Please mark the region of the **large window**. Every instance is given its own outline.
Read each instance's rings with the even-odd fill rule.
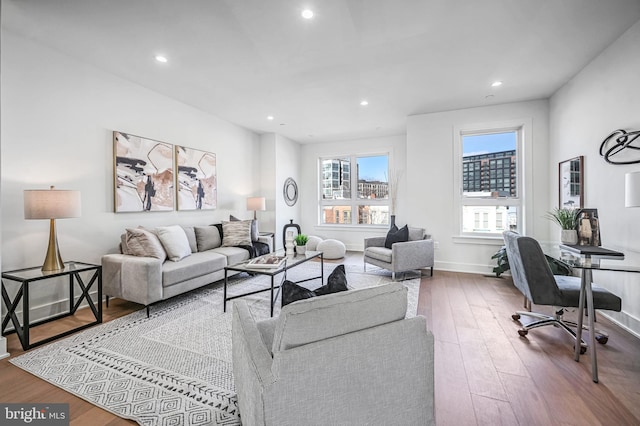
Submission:
[[[520,161],[522,132],[519,128],[511,129],[484,131],[463,131],[460,135],[461,151],[460,164],[460,180],[461,234],[474,235],[499,235],[505,230],[518,230],[520,225],[519,213],[522,209]]]
[[[320,224],[389,225],[389,159],[388,154],[380,155],[359,156],[355,155],[320,159]]]

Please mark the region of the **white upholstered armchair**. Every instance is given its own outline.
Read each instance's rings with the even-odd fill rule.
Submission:
[[[232,344],[234,378],[242,424],[282,426],[293,425],[434,425],[434,336],[427,330],[424,316],[405,319],[407,304],[407,288],[399,282],[385,285],[341,292],[298,301],[285,306],[278,318],[256,321],[244,300],[234,302],[232,325]]]
[[[393,280],[395,280],[397,272],[404,272],[426,268],[430,268],[431,275],[433,275],[434,257],[434,243],[430,236],[426,234],[424,228],[413,228],[409,227],[409,241],[403,242],[396,242],[389,248],[385,247],[385,237],[373,237],[364,239],[364,270],[366,271],[366,264],[372,264],[391,271]]]

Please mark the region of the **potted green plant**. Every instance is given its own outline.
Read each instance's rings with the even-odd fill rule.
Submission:
[[[306,245],[308,241],[308,237],[304,234],[300,233],[300,234],[296,235],[295,239],[294,239],[296,247],[296,252],[299,254],[305,254],[306,250]]]
[[[578,215],[579,209],[556,208],[555,209],[547,213],[547,218],[558,224],[561,228],[561,242],[564,244],[577,244],[578,240],[577,235]]]

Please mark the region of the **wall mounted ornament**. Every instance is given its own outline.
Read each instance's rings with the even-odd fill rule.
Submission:
[[[174,209],[174,154],[173,145],[120,132],[114,130],[113,134],[115,195],[114,206],[115,212],[170,211]]]
[[[290,177],[286,179],[283,188],[283,195],[285,202],[288,206],[292,206],[296,204],[298,197],[298,188],[296,183],[293,178]]]
[[[640,163],[640,140],[634,144],[634,143],[640,136],[640,130],[628,132],[619,128],[613,132],[603,140],[599,150],[600,155],[610,164],[619,165],[635,164]]]
[[[178,210],[211,210],[217,208],[217,193],[216,154],[182,146],[176,146],[177,182],[177,201]]]

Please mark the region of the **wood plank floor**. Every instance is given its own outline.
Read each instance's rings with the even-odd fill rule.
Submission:
[[[522,309],[522,297],[508,278],[499,279],[480,275],[435,271],[434,277],[422,276],[417,313],[426,317],[428,327],[435,335],[435,362],[436,418],[439,425],[640,425],[640,340],[614,325],[599,315],[597,325],[610,334],[609,343],[597,347],[600,383],[591,382],[589,355],[584,355],[579,363],[573,361],[572,342],[564,332],[554,327],[545,327],[531,331],[525,340],[517,334],[518,324],[511,319],[512,312]],[[0,402],[31,402],[70,403],[71,425],[121,425],[134,423],[115,416],[17,368],[4,359],[0,361]],[[108,321],[140,309],[140,305],[114,299],[104,311],[104,320]],[[43,335],[55,333],[65,324],[54,322],[34,329]],[[7,342],[12,357],[23,353],[15,335],[8,335]],[[361,265],[362,253],[349,253],[342,262]],[[533,311],[549,312],[548,308],[534,306]]]

